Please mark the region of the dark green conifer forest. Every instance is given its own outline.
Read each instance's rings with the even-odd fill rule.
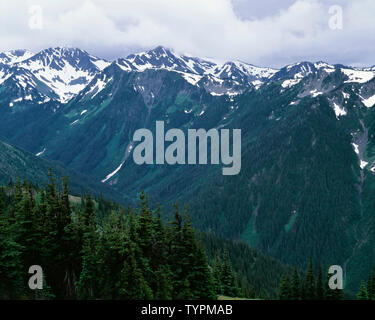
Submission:
[[[329,275],[324,273],[320,263],[315,270],[312,259],[305,273],[282,263],[253,249],[243,242],[219,238],[213,232],[195,233],[187,209],[181,210],[177,204],[168,212],[163,212],[162,206],[150,207],[147,194],[142,192],[139,197],[138,206],[125,208],[88,192],[83,196],[72,196],[69,191],[68,178],[63,178],[60,186],[51,171],[48,182],[43,189],[26,181],[11,182],[0,189],[0,299],[158,299],[162,300],[177,299],[202,299],[207,300],[229,298],[301,300],[328,300],[345,298],[342,290],[330,290],[328,286]],[[28,271],[32,265],[41,265],[43,272],[43,290],[31,290],[27,284],[31,276]],[[361,286],[357,299],[375,299],[375,270]]]
[[[147,195],[141,193],[138,208],[125,208],[100,198],[94,199],[89,192],[82,198],[69,196],[68,179],[63,179],[61,189],[57,184],[51,172],[49,182],[43,190],[33,186],[28,181],[13,183],[0,189],[0,298],[7,299],[216,299],[219,293],[237,297],[244,294],[237,276],[233,270],[227,253],[223,256],[223,260],[213,266],[209,264],[204,243],[197,238],[187,212],[181,212],[176,204],[167,222],[163,221],[160,206],[153,210],[149,207]],[[43,268],[44,280],[43,290],[33,291],[28,288],[29,277],[28,270],[31,265],[39,265]]]

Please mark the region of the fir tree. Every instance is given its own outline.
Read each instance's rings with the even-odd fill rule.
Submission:
[[[324,289],[324,294],[325,300],[335,300],[335,290],[331,289],[329,285],[330,275],[327,271],[326,278]]]
[[[368,300],[368,294],[364,281],[362,281],[361,284],[359,292],[357,295],[357,299],[360,300]]]
[[[223,294],[222,281],[222,267],[223,269],[222,263],[220,257],[218,253],[216,253],[216,254],[213,266],[213,272],[214,288],[217,294]]]
[[[282,300],[288,300],[292,299],[292,288],[289,276],[284,274],[281,281],[279,299]]]
[[[369,273],[367,284],[367,286],[368,296],[370,300],[375,300],[375,269],[373,269],[373,271]]]
[[[98,252],[98,238],[96,230],[94,207],[94,203],[89,192],[86,197],[85,202],[85,209],[83,213],[83,235],[82,258],[82,270],[77,284],[78,296],[81,299],[92,299],[97,297],[99,279],[98,274],[97,265],[99,258],[97,254]]]
[[[304,284],[304,297],[302,297],[306,300],[312,300],[316,298],[315,293],[315,282],[314,275],[312,258],[310,258],[310,261],[309,266],[306,273]]]
[[[225,248],[224,253],[222,269],[222,280],[221,284],[223,292],[224,295],[232,297],[237,297],[239,294],[239,289],[237,285],[236,280],[235,274],[232,268],[227,248]]]
[[[291,299],[294,300],[299,300],[301,297],[300,278],[300,277],[296,266],[294,269],[292,280],[291,289]]]
[[[324,300],[324,295],[323,278],[322,267],[320,261],[318,264],[318,270],[316,282],[316,299],[320,300]]]
[[[5,210],[2,199],[0,197],[0,275],[0,297],[4,299],[14,299],[22,293],[24,284],[23,277],[24,270],[22,270],[23,265],[21,258],[22,252],[24,248],[18,243],[17,243],[15,238],[16,228],[15,224],[9,223],[12,219]]]

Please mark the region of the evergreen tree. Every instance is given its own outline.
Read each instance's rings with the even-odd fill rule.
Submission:
[[[174,211],[174,220],[164,224],[160,207],[153,211],[149,206],[146,195],[142,193],[140,199],[140,206],[136,209],[129,208],[125,211],[122,207],[100,198],[95,202],[90,192],[78,202],[71,200],[67,178],[63,178],[60,190],[51,170],[45,189],[40,190],[26,181],[19,181],[8,187],[7,194],[0,187],[0,298],[53,299],[214,299],[220,294],[233,297],[250,296],[267,298],[273,296],[262,285],[263,277],[256,278],[259,284],[255,292],[252,281],[250,286],[248,274],[244,278],[242,272],[235,272],[232,263],[239,258],[244,259],[242,246],[234,247],[231,241],[220,242],[231,245],[229,249],[223,245],[210,267],[205,246],[198,239],[187,213],[181,215],[176,205]],[[27,286],[29,276],[26,272],[31,264],[42,265],[44,289],[39,291],[30,291]],[[261,254],[252,251],[245,256],[251,261],[265,261]],[[256,269],[248,268],[254,275],[258,275],[266,264],[260,263]],[[293,295],[298,296],[298,289],[291,288]],[[219,253],[224,252],[221,258]]]
[[[139,235],[138,240],[138,245],[141,251],[140,260],[139,258],[138,263],[143,272],[146,282],[150,284],[155,281],[155,276],[151,264],[151,260],[153,256],[154,232],[153,228],[154,224],[153,215],[148,203],[148,198],[142,190],[140,197],[141,204],[140,213],[138,219],[138,227],[137,231]],[[153,284],[152,287],[156,287]]]
[[[231,263],[229,258],[229,254],[227,248],[225,248],[224,253],[222,269],[222,280],[221,284],[224,296],[237,297],[239,296],[239,289],[237,285],[236,280],[235,274],[232,268]]]
[[[368,294],[364,281],[362,281],[361,284],[359,292],[357,295],[357,299],[360,300],[368,300]]]
[[[219,294],[223,294],[222,281],[222,270],[223,268],[222,263],[220,257],[218,253],[216,253],[216,254],[213,266],[213,272],[214,288],[216,293]]]
[[[5,211],[4,203],[2,193],[0,196],[0,249],[0,298],[7,299],[13,299],[23,293],[23,288],[24,284],[23,277],[24,272],[21,258],[22,252],[24,249],[20,244],[16,242],[15,236],[16,232],[16,225],[10,222],[13,220],[7,211]]]
[[[373,269],[373,271],[369,273],[367,284],[367,286],[368,296],[370,300],[375,300],[375,269]]]
[[[94,208],[94,203],[89,192],[86,197],[85,202],[85,209],[83,213],[83,236],[82,259],[82,270],[77,284],[78,296],[81,299],[92,299],[97,297],[98,290],[101,290],[98,288],[99,278],[96,266],[99,260],[98,253],[98,237],[96,231]]]
[[[98,276],[98,296],[103,298],[114,299],[119,299],[121,295],[120,291],[122,287],[122,283],[121,274],[124,262],[128,259],[129,249],[129,233],[125,222],[123,209],[118,211],[114,211],[108,216],[104,218],[97,246],[98,258],[97,262]]]
[[[291,299],[294,300],[299,300],[301,297],[300,278],[297,268],[296,266],[294,269],[292,281],[291,288]]]
[[[290,279],[288,275],[283,275],[281,282],[280,289],[279,299],[282,300],[288,300],[292,299],[292,287],[290,281]]]
[[[151,266],[155,272],[155,278],[151,285],[153,290],[155,299],[162,299],[164,300],[171,299],[173,290],[172,281],[172,276],[169,263],[167,263],[168,259],[167,245],[166,236],[166,231],[163,225],[161,215],[161,208],[159,205],[156,210],[154,219],[153,220],[153,247],[151,261]]]
[[[206,253],[204,249],[203,244],[199,244],[195,249],[194,258],[194,263],[190,271],[190,284],[193,289],[192,291],[194,299],[211,300],[216,299],[216,295],[214,287],[214,282],[212,274],[208,264]]]
[[[327,271],[326,278],[324,289],[324,296],[326,300],[335,300],[335,290],[334,290],[329,287],[329,283],[330,275]]]
[[[318,264],[318,272],[316,282],[316,299],[320,300],[324,300],[324,295],[323,278],[322,267],[320,261]]]
[[[173,289],[173,299],[181,299],[185,298],[190,299],[193,297],[190,287],[189,281],[187,277],[187,273],[192,252],[189,247],[187,249],[185,240],[186,238],[186,233],[184,236],[183,223],[183,219],[180,213],[177,204],[174,207],[174,219],[171,224],[171,228],[169,230],[171,237],[169,238],[170,258],[170,264],[173,277],[174,288]]]
[[[310,261],[309,266],[306,273],[304,284],[304,295],[303,299],[308,300],[312,300],[316,298],[315,295],[315,282],[314,275],[312,258],[310,258]]]
[[[123,299],[128,299],[147,300],[153,298],[153,294],[151,289],[145,279],[143,275],[142,270],[138,267],[135,255],[135,248],[136,244],[130,241],[128,245],[128,255],[126,261],[124,261],[123,267],[121,271],[121,275],[120,298]]]

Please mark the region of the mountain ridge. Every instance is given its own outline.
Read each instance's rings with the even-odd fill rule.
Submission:
[[[194,57],[190,55],[180,55],[165,47],[159,46],[148,51],[130,54],[125,58],[118,58],[111,62],[96,57],[81,49],[60,47],[45,49],[35,54],[25,50],[16,50],[0,54],[0,63],[7,67],[17,66],[33,73],[37,78],[51,89],[51,94],[47,95],[46,99],[55,99],[63,103],[67,103],[83,90],[96,75],[102,72],[111,64],[117,64],[122,70],[130,72],[141,72],[149,69],[173,71],[180,73],[184,76],[185,80],[194,85],[202,84],[211,94],[237,94],[243,92],[244,88],[253,87],[258,88],[268,82],[277,80],[288,74],[290,81],[288,85],[298,84],[298,80],[310,72],[302,69],[306,67],[317,69],[319,65],[324,65],[327,71],[341,67],[349,77],[358,75],[369,79],[374,76],[373,67],[357,68],[339,65],[331,65],[321,61],[315,62],[300,62],[288,65],[280,69],[265,67],[258,67],[242,61],[219,61],[214,59]],[[5,72],[0,68],[0,83],[4,82]],[[18,51],[18,56],[24,53],[22,58],[12,59]],[[76,65],[75,59],[79,60],[80,65]],[[66,78],[65,74],[70,74],[70,78]],[[22,97],[15,97],[16,102]],[[69,57],[67,61],[63,60]]]
[[[108,66],[92,75],[83,89],[63,103],[29,71],[24,74],[13,65],[15,77],[10,77],[0,84],[0,138],[25,149],[42,158],[58,161],[70,168],[87,175],[131,200],[136,198],[140,189],[148,192],[151,200],[168,206],[177,201],[190,205],[193,223],[200,229],[236,240],[240,239],[288,263],[303,265],[310,256],[325,263],[342,264],[349,277],[348,283],[356,283],[375,263],[375,251],[372,245],[375,235],[370,226],[375,225],[372,209],[375,205],[372,195],[375,190],[375,70],[334,65],[323,62],[298,62],[271,73],[243,65],[224,63],[219,67],[213,62],[191,57],[176,56],[162,47],[152,51],[113,61]],[[242,167],[240,176],[222,177],[219,166],[137,166],[131,160],[132,137],[135,129],[146,128],[154,132],[155,121],[164,121],[166,130],[170,128],[188,129],[211,128],[242,129]],[[26,90],[21,101],[14,102],[22,91]],[[50,98],[46,102],[41,90]],[[31,94],[32,99],[24,99]]]

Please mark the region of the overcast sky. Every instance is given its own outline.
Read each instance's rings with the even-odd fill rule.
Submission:
[[[369,0],[123,0],[0,0],[0,51],[21,48],[26,48],[36,52],[47,47],[64,46],[79,47],[103,58],[111,59],[160,45],[172,48],[177,52],[226,60],[238,59],[255,65],[279,67],[302,60],[316,61],[322,60],[331,63],[340,63],[357,66],[375,66],[375,0]],[[340,25],[340,13],[334,5],[339,5],[342,10],[342,29]],[[42,20],[39,19],[39,11],[33,5],[39,5],[42,10]]]

